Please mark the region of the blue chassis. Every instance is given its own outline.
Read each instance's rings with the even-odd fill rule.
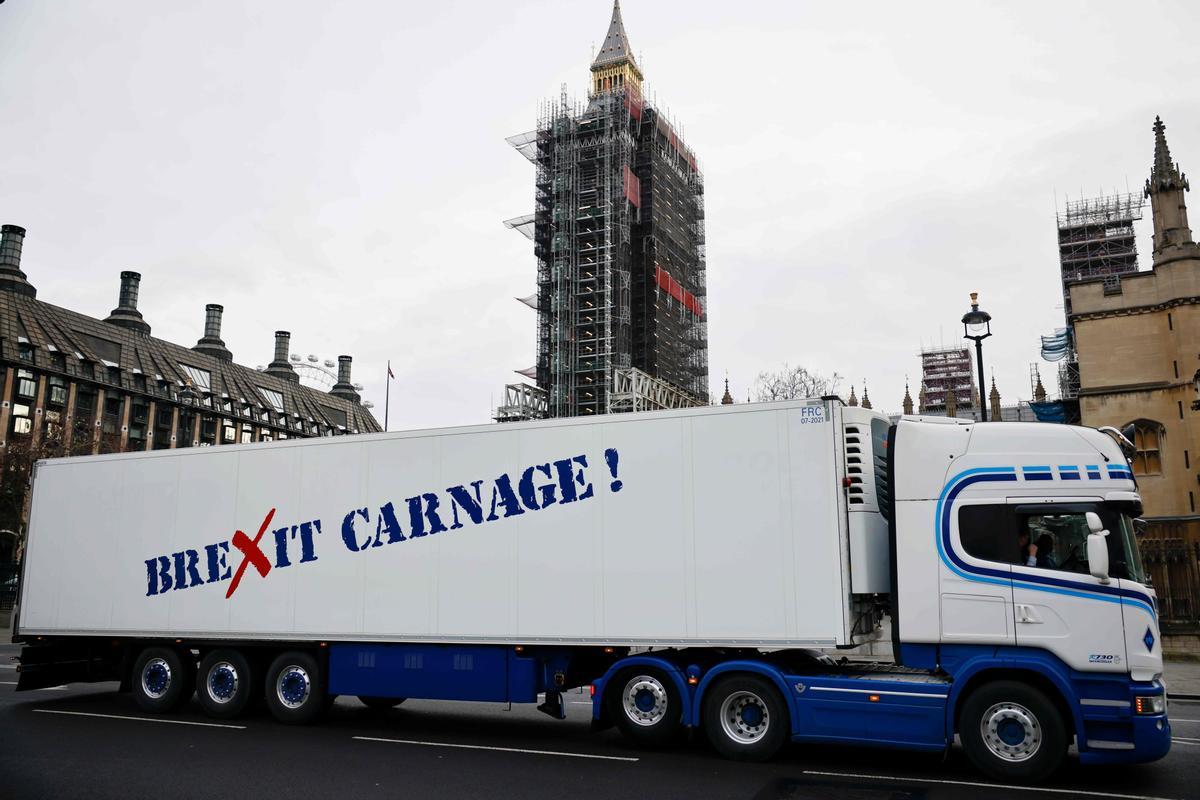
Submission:
[[[615,674],[634,666],[654,667],[672,680],[683,702],[682,723],[698,728],[706,691],[724,676],[735,673],[760,675],[774,684],[788,706],[793,741],[865,744],[923,751],[942,751],[953,742],[957,726],[956,714],[964,691],[986,677],[1029,677],[1056,691],[1069,713],[1082,763],[1137,763],[1162,758],[1170,749],[1170,726],[1166,715],[1134,715],[1133,697],[1164,693],[1160,682],[1133,682],[1128,675],[1075,672],[1045,651],[1011,647],[902,645],[903,662],[928,673],[860,674],[832,669],[798,674],[778,666],[782,659],[768,656],[720,661],[705,668],[687,662],[687,654],[668,651],[628,656],[615,661],[599,679],[593,679],[593,719],[604,721],[606,689]],[[501,702],[537,702],[539,693],[564,690],[572,662],[585,653],[595,654],[599,648],[540,647],[524,649],[497,645],[421,645],[333,644],[329,650],[329,692],[337,694]],[[943,679],[932,679],[935,669]]]

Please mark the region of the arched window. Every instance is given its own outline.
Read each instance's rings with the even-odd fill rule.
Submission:
[[[1161,474],[1162,470],[1161,466],[1162,462],[1160,451],[1164,430],[1162,424],[1152,420],[1140,419],[1130,423],[1134,429],[1133,442],[1137,451],[1132,460],[1134,475],[1148,475]]]

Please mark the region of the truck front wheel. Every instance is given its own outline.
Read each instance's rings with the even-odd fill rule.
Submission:
[[[209,653],[201,660],[197,677],[197,697],[205,713],[213,717],[225,719],[236,717],[244,710],[251,699],[254,687],[253,675],[250,663],[242,653],[233,649],[218,649]]]
[[[707,737],[717,751],[726,758],[745,761],[766,761],[776,754],[787,739],[790,725],[787,709],[775,686],[765,679],[752,675],[736,675],[720,680],[706,692],[703,708],[703,722]]]
[[[132,675],[132,692],[135,702],[142,710],[152,713],[166,713],[177,709],[190,699],[194,683],[194,664],[189,655],[168,647],[149,647],[141,652],[135,662]]]
[[[960,737],[967,755],[977,768],[995,779],[1022,782],[1037,782],[1050,776],[1059,766],[1065,757],[1068,741],[1065,722],[1052,701],[1039,689],[1014,681],[997,681],[978,688],[965,701],[960,719]]]
[[[608,684],[610,711],[617,726],[625,737],[638,744],[649,747],[661,746],[673,739],[681,728],[682,701],[674,682],[660,670],[652,667],[639,667],[622,671]]]
[[[303,724],[314,720],[325,708],[324,682],[317,659],[305,652],[293,651],[283,653],[273,661],[267,672],[265,690],[267,706],[276,720],[286,724]]]

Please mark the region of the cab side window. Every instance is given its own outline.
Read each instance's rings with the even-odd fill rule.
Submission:
[[[979,559],[1008,564],[1017,563],[1020,548],[1017,543],[1017,521],[1012,506],[1001,504],[969,505],[960,507],[958,515],[960,541],[967,554]]]
[[[1087,574],[1089,570],[1087,555],[1087,537],[1090,533],[1084,512],[1020,514],[1021,564],[1026,566]]]
[[[1086,511],[1096,511],[1110,532],[1106,540],[1109,552],[1110,574],[1114,577],[1129,577],[1119,526],[1119,517],[1098,504],[1024,505],[987,504],[960,506],[958,512],[958,532],[962,548],[971,556],[983,560],[1032,568],[1086,574],[1090,574],[1087,552],[1087,538],[1090,532],[1086,517]]]

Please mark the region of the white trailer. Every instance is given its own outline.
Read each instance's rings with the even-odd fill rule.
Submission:
[[[36,470],[15,640],[24,641],[19,689],[117,677],[144,710],[168,712],[195,696],[207,714],[234,717],[258,694],[281,722],[309,722],[332,695],[357,695],[370,705],[395,705],[410,697],[531,703],[561,719],[565,689],[591,685],[595,726],[614,724],[638,743],[661,744],[685,727],[702,727],[720,752],[736,758],[767,758],[786,741],[843,741],[928,750],[948,748],[959,733],[972,759],[989,773],[1012,779],[1041,779],[1057,766],[1073,739],[1084,762],[1151,761],[1169,748],[1153,591],[1144,585],[1129,517],[1140,513],[1135,483],[1117,443],[1096,431],[1052,425],[981,425],[909,417],[893,426],[880,414],[827,399],[41,461]],[[896,665],[837,664],[811,648],[849,647],[879,638],[884,614],[890,614]],[[1016,542],[1034,526],[1058,532],[1061,562],[1028,565]],[[1027,636],[1021,625],[1034,619],[1056,623]]]
[[[832,646],[849,644],[860,606],[850,594],[853,582],[866,594],[887,592],[887,527],[879,526],[851,559],[842,435],[829,416],[870,418],[861,410],[831,411],[819,401],[514,424],[54,460],[38,465],[26,558],[21,627],[26,633],[283,640],[661,645]],[[268,561],[268,574],[241,567],[248,548],[233,539],[239,530],[252,541],[271,514],[253,553]]]

